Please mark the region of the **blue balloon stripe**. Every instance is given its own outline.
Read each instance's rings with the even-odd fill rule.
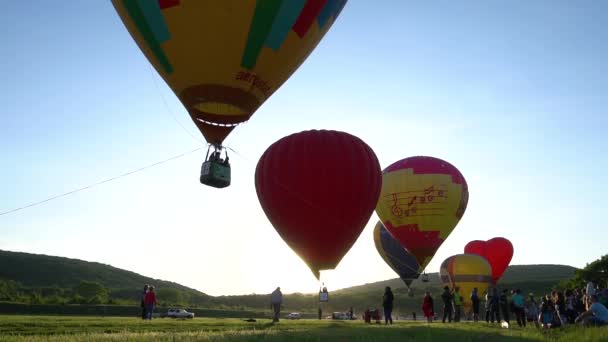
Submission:
[[[276,17],[270,32],[266,39],[265,45],[275,51],[279,49],[291,29],[298,18],[307,0],[289,0],[283,2]]]
[[[347,0],[328,0],[326,4],[317,18],[320,27],[323,28],[330,18],[334,18],[338,15],[345,5]]]
[[[400,277],[404,281],[416,279],[420,273],[420,267],[415,256],[410,253],[404,248],[399,243],[386,229],[379,221],[374,231],[374,238],[377,249],[383,258],[389,265]]]
[[[161,43],[166,41],[170,39],[170,33],[167,27],[162,14],[159,3],[158,1],[142,0],[136,0],[138,5],[141,10],[145,19],[157,42]]]

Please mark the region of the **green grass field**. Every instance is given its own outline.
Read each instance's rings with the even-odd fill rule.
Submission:
[[[0,316],[0,341],[145,341],[254,341],[259,340],[284,341],[423,341],[608,341],[608,328],[584,328],[570,327],[566,329],[547,331],[540,331],[533,327],[502,329],[496,325],[490,326],[485,323],[456,323],[450,324],[434,323],[430,325],[422,322],[396,322],[391,326],[366,324],[361,321],[333,321],[303,320],[291,321],[283,320],[277,324],[272,324],[270,320],[262,319],[252,323],[238,319],[198,318],[191,320],[157,319],[145,322],[135,318],[106,317],[30,316]]]

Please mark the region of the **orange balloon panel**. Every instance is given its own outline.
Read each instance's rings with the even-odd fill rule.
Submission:
[[[181,101],[209,143],[220,144],[236,125],[249,119],[262,103],[280,87],[309,55],[328,30],[345,5],[345,0],[135,0],[111,0],[123,22],[140,48]]]
[[[421,272],[431,260],[437,250],[455,227],[464,213],[468,200],[468,189],[466,181],[460,172],[454,166],[443,160],[431,157],[417,156],[404,159],[394,163],[384,170],[381,196],[376,208],[376,212],[387,229],[405,248],[417,258]]]

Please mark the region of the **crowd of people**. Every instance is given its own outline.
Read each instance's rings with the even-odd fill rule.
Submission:
[[[476,322],[479,320],[481,302],[485,303],[485,322],[490,323],[505,323],[509,327],[512,317],[517,323],[519,327],[526,327],[526,323],[532,323],[535,327],[553,328],[570,324],[595,325],[593,326],[608,325],[608,289],[600,287],[590,281],[585,288],[569,289],[565,291],[555,290],[537,299],[532,292],[525,298],[520,289],[504,289],[500,292],[497,287],[491,287],[481,298],[476,287],[470,295],[471,310],[467,314],[467,318]],[[446,285],[440,299],[443,303],[442,322],[457,322],[461,320],[463,299],[458,287],[451,289]],[[434,308],[434,302],[431,294],[427,291],[423,300],[422,309],[429,323],[438,318]]]

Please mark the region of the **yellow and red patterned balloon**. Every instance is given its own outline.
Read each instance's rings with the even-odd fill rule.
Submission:
[[[382,191],[376,210],[381,221],[394,238],[398,240],[402,246],[415,256],[420,266],[420,273],[425,268],[441,245],[455,227],[465,212],[468,200],[468,188],[465,179],[458,169],[446,161],[437,158],[425,156],[416,156],[403,159],[394,163],[383,170]]]
[[[440,265],[440,277],[443,284],[451,289],[458,287],[466,313],[471,308],[472,304],[470,296],[474,288],[478,289],[478,298],[481,298],[492,282],[492,270],[490,265],[484,257],[473,254],[459,254],[448,258]]]
[[[191,117],[208,142],[219,145],[236,125],[249,119],[258,108],[283,84],[308,56],[327,32],[345,5],[345,0],[111,0],[128,30],[144,54],[171,88],[189,112]]]

